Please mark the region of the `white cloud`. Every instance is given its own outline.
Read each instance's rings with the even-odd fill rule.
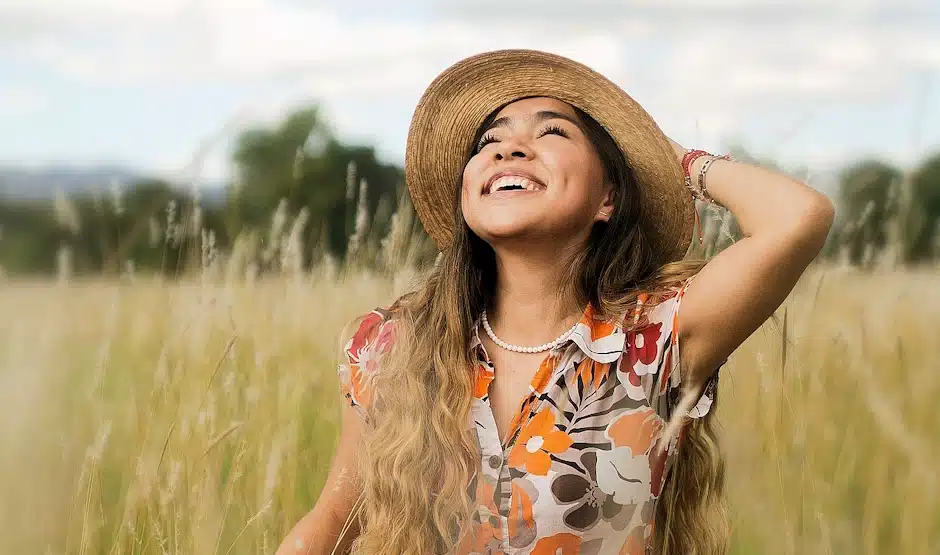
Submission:
[[[10,85],[12,86],[0,87],[0,115],[14,115],[18,116],[31,115],[40,109],[43,103],[43,99],[41,93],[25,85]]]
[[[883,93],[883,89],[858,86],[878,74],[892,77],[903,71],[940,69],[940,31],[914,17],[926,4],[914,1],[889,3],[870,0],[837,3],[809,0],[788,3],[785,9],[771,0],[699,0],[620,2],[561,3],[513,4],[514,10],[493,11],[478,2],[426,2],[431,19],[368,20],[339,15],[339,3],[276,4],[269,0],[144,0],[131,3],[117,0],[8,0],[0,5],[0,36],[5,36],[18,60],[91,82],[187,82],[208,80],[226,82],[266,79],[316,83],[315,90],[326,91],[388,85],[409,88],[404,78],[426,76],[430,68],[442,69],[462,56],[488,49],[515,46],[547,49],[585,61],[616,80],[628,74],[629,65],[651,54],[668,58],[655,69],[663,89],[674,91],[689,87],[717,89],[703,92],[708,97],[728,97],[728,103],[763,95],[855,95],[864,89]]]
[[[239,0],[235,3],[218,0],[175,0],[166,4],[150,1],[135,5],[105,0],[86,0],[82,3],[61,3],[45,0],[35,5],[24,0],[0,6],[0,31],[9,31],[7,41],[15,41],[13,55],[22,62],[37,65],[90,82],[125,82],[218,80],[227,81],[263,78],[291,78],[333,81],[349,79],[360,84],[376,73],[389,72],[389,68],[433,60],[443,68],[462,56],[497,47],[520,46],[542,48],[588,59],[603,69],[616,61],[616,38],[610,31],[580,33],[560,39],[543,34],[538,26],[528,28],[504,23],[493,30],[475,23],[357,20],[341,17],[334,8],[281,5],[261,0]]]
[[[707,0],[571,1],[402,0],[391,11],[385,3],[292,0],[0,0],[0,48],[19,65],[48,71],[90,84],[217,84],[234,87],[261,82],[278,84],[278,98],[258,98],[252,107],[281,109],[302,99],[321,101],[341,132],[349,136],[374,137],[389,151],[403,150],[408,117],[424,88],[439,72],[462,57],[495,48],[522,47],[549,50],[585,62],[624,87],[650,111],[665,130],[712,145],[743,126],[748,113],[773,109],[801,114],[834,103],[876,103],[904,94],[905,79],[913,73],[940,71],[940,29],[930,16],[940,11],[925,0],[855,0],[835,3],[828,0]],[[32,93],[0,93],[0,104],[37,109]]]
[[[437,18],[488,21],[503,19],[530,22],[562,22],[569,25],[574,22],[602,25],[625,21],[645,21],[661,27],[701,28],[704,23],[721,23],[772,26],[795,25],[825,21],[831,23],[848,20],[859,23],[895,20],[915,21],[937,15],[937,7],[928,0],[843,0],[836,2],[829,0],[792,0],[785,2],[778,0],[582,0],[574,4],[568,0],[516,0],[508,6],[501,0],[437,0],[429,2]]]
[[[781,94],[840,94],[857,90],[861,74],[940,69],[940,31],[916,17],[927,5],[919,1],[893,2],[866,0],[838,3],[804,0],[783,6],[769,0],[699,0],[615,2],[608,0],[577,4],[552,2],[502,4],[457,2],[425,2],[430,19],[355,19],[338,2],[275,3],[271,0],[140,0],[132,3],[119,0],[8,0],[0,5],[0,31],[19,60],[92,82],[237,81],[272,78],[320,83],[323,90],[368,86],[370,82],[401,82],[396,76],[422,74],[414,66],[443,68],[463,56],[492,48],[518,46],[547,49],[585,61],[606,74],[627,75],[625,64],[658,51],[668,59],[658,69],[664,87],[721,86],[713,76],[724,74],[732,80],[734,100],[771,91]],[[645,50],[622,51],[627,43]]]

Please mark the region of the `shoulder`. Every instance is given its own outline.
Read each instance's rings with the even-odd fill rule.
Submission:
[[[373,380],[379,370],[379,360],[383,354],[387,353],[392,345],[395,320],[390,309],[383,307],[377,307],[366,313],[359,315],[346,325],[343,334],[343,356],[337,368],[343,393],[350,405],[356,408],[365,417],[364,409],[372,404],[373,392]]]
[[[347,332],[351,327],[353,331],[345,342],[344,349],[348,357],[358,359],[357,355],[365,349],[380,348],[387,347],[386,342],[390,339],[389,334],[393,320],[389,309],[384,307],[377,307],[366,313],[361,314],[354,319],[346,327]]]
[[[680,340],[681,302],[694,275],[647,295],[643,317],[627,335],[627,360],[629,371],[636,377],[633,381],[642,383],[648,400],[664,419],[668,420],[677,406],[682,395],[680,386],[683,379],[680,363]],[[699,394],[699,398],[687,410],[688,417],[699,418],[707,414],[714,399],[714,390],[717,385],[717,371]]]
[[[638,330],[654,326],[670,331],[677,328],[678,309],[686,288],[691,278],[678,283],[655,290],[645,291],[638,294],[636,307],[625,323],[628,329]]]

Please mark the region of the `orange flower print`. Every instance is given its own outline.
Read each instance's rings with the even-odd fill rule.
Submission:
[[[581,378],[582,382],[586,387],[590,384],[594,390],[598,389],[605,378],[609,373],[611,365],[608,363],[600,363],[589,357],[585,357],[577,366],[576,377]]]
[[[495,485],[492,479],[485,475],[477,474],[476,479],[476,493],[475,497],[478,503],[477,508],[473,516],[474,529],[464,537],[457,550],[459,554],[472,553],[499,553],[503,537],[500,517],[493,501],[495,490]]]
[[[360,323],[359,328],[346,345],[346,350],[353,362],[358,362],[360,354],[365,347],[376,337],[378,330],[377,325],[384,319],[380,313],[373,311],[364,317]]]
[[[589,305],[586,309],[585,313],[582,318],[582,322],[589,322],[591,330],[591,340],[596,341],[612,335],[616,331],[616,326],[614,323],[597,319],[596,315],[596,311],[592,305]]]
[[[644,555],[646,552],[645,548],[647,543],[646,536],[646,526],[640,525],[633,529],[628,536],[618,555]]]
[[[542,361],[539,368],[536,373],[530,381],[530,390],[532,393],[539,394],[543,393],[555,371],[557,361],[557,357],[553,355],[547,355]]]
[[[479,362],[474,365],[473,396],[477,399],[483,399],[488,396],[488,391],[490,384],[494,378],[494,372],[492,367],[483,362]]]
[[[646,312],[644,311],[644,307],[650,296],[648,292],[642,292],[637,295],[637,303],[632,312],[632,322],[634,326],[639,325],[639,322],[646,317]]]
[[[613,420],[606,432],[614,447],[630,447],[633,452],[639,454],[645,454],[649,452],[654,442],[659,436],[663,428],[663,421],[651,407],[643,407],[636,410],[623,413]]]
[[[531,551],[531,555],[579,555],[582,540],[580,536],[570,533],[563,532],[539,540],[536,544],[535,548]]]
[[[345,369],[341,364],[340,373],[343,390],[356,405],[367,406],[371,405],[371,379],[378,370],[378,362],[379,356],[387,351],[391,345],[392,333],[392,326],[390,321],[383,321],[384,317],[381,313],[374,311],[364,317],[357,330],[345,345],[345,349],[349,364]]]
[[[532,418],[520,433],[510,453],[508,460],[509,465],[516,468],[524,468],[528,472],[535,475],[546,476],[551,466],[550,454],[560,454],[567,450],[573,443],[572,438],[566,433],[555,428],[554,423],[554,415],[549,407]]]
[[[664,426],[662,420],[651,407],[644,407],[621,414],[607,427],[606,434],[611,441],[613,449],[597,452],[597,481],[601,490],[614,497],[615,502],[622,505],[638,503],[649,497],[652,480],[652,470],[649,453],[654,443],[659,437]]]
[[[508,527],[511,546],[515,548],[525,547],[534,541],[538,534],[533,505],[539,496],[539,491],[532,482],[524,478],[514,478],[511,483],[511,502],[508,520]]]

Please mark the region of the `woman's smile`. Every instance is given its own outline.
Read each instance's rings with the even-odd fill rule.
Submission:
[[[510,190],[515,189],[538,190],[542,190],[546,188],[544,184],[533,176],[507,172],[503,171],[498,173],[489,179],[483,188],[483,194],[488,194],[495,191],[506,189]]]
[[[514,188],[503,188],[483,195],[483,199],[491,199],[495,200],[519,198],[524,198],[543,193],[545,189],[529,189],[516,187]]]

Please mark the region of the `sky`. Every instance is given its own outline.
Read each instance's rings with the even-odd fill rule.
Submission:
[[[247,125],[276,121],[290,109],[316,103],[341,140],[374,145],[382,160],[403,164],[408,125],[421,94],[434,77],[454,62],[480,52],[503,48],[534,48],[564,55],[591,66],[620,85],[650,113],[666,134],[685,146],[720,151],[739,143],[755,154],[822,172],[872,154],[910,168],[927,153],[940,151],[940,0],[640,0],[636,1],[486,0],[0,0],[0,164],[27,166],[61,163],[78,165],[121,164],[157,175],[212,180],[229,179],[232,138]]]

